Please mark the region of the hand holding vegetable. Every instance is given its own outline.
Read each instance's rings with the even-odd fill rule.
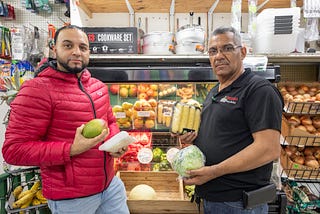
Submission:
[[[189,144],[193,144],[193,142],[196,138],[197,136],[197,132],[188,132],[182,135],[179,135],[178,138],[181,145],[181,147],[185,147],[191,145]]]
[[[201,168],[193,170],[191,170],[186,172],[189,176],[190,177],[185,177],[184,180],[185,185],[201,185],[211,180],[220,176],[220,175],[217,174],[215,169],[215,165],[211,165],[213,166],[205,166]]]
[[[74,140],[70,150],[70,156],[72,156],[80,154],[90,149],[95,146],[99,143],[103,141],[108,135],[109,133],[110,132],[105,129],[102,130],[101,134],[93,138],[85,138],[82,134],[83,129],[85,125],[84,124],[77,128]]]
[[[198,169],[204,166],[205,161],[205,157],[201,151],[197,146],[193,145],[187,147],[180,150],[174,157],[172,163],[172,167],[182,178],[191,176],[188,173],[189,170]]]

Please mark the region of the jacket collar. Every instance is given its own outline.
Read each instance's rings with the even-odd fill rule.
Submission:
[[[57,79],[61,79],[65,81],[72,82],[77,82],[79,78],[78,78],[76,74],[63,72],[57,69],[57,63],[55,59],[49,59],[44,63],[43,63],[35,73],[35,77],[48,77]],[[80,78],[81,82],[85,82],[89,80],[91,76],[90,72],[86,69],[84,69],[81,73],[81,74]]]

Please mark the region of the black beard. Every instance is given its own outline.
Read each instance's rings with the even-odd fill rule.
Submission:
[[[88,64],[84,64],[79,68],[80,67],[75,67],[73,68],[68,65],[69,64],[62,62],[57,56],[57,61],[68,73],[72,73],[75,74],[79,73],[85,69],[87,65]]]

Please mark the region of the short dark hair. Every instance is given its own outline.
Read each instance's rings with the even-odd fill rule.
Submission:
[[[55,34],[54,39],[54,44],[56,44],[56,42],[61,31],[65,30],[66,29],[77,29],[81,31],[87,35],[83,30],[82,28],[76,25],[67,25],[65,26],[64,26],[58,29]]]
[[[240,45],[242,44],[241,40],[241,36],[237,30],[235,28],[231,27],[226,27],[222,26],[224,27],[219,27],[214,30],[211,35],[211,37],[214,36],[221,34],[226,34],[224,33],[230,32],[234,34],[234,41],[236,45]]]

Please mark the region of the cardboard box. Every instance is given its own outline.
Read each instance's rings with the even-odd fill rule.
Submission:
[[[280,91],[283,95],[285,100],[285,105],[284,109],[287,113],[298,114],[320,114],[320,103],[318,99],[316,102],[310,98],[310,101],[302,102],[298,102],[290,101],[286,100],[285,94],[291,94],[291,91],[285,91],[290,89],[288,88],[292,88],[290,90],[294,89],[294,91],[298,92],[302,89],[306,90],[301,92],[304,94],[313,93],[315,98],[315,96],[318,92],[320,88],[320,84],[317,82],[312,83],[300,82],[285,82],[281,83],[278,83],[278,87]],[[310,92],[311,87],[312,88],[317,91]]]
[[[82,29],[87,33],[90,45],[90,50],[91,54],[138,54],[137,31],[137,27],[116,28],[118,27],[86,27]]]
[[[286,174],[289,178],[300,179],[314,179],[319,180],[320,178],[320,169],[314,169],[310,167],[293,162],[286,153],[284,149],[281,149],[280,162],[283,169]]]
[[[140,184],[145,184],[151,186],[156,192],[157,196],[157,200],[132,200],[128,199],[127,203],[131,214],[152,214],[150,213],[159,214],[163,213],[186,214],[197,214],[199,213],[197,205],[195,202],[191,203],[189,199],[186,198],[184,191],[183,183],[181,180],[177,180],[178,174],[174,172],[155,172],[133,171],[118,171],[117,176],[121,178],[125,185],[127,192],[128,196],[133,187]]]
[[[288,121],[285,116],[282,116],[282,122],[281,133],[287,143],[291,145],[295,145],[312,146],[320,146],[320,136],[314,135],[293,126],[288,123]]]

